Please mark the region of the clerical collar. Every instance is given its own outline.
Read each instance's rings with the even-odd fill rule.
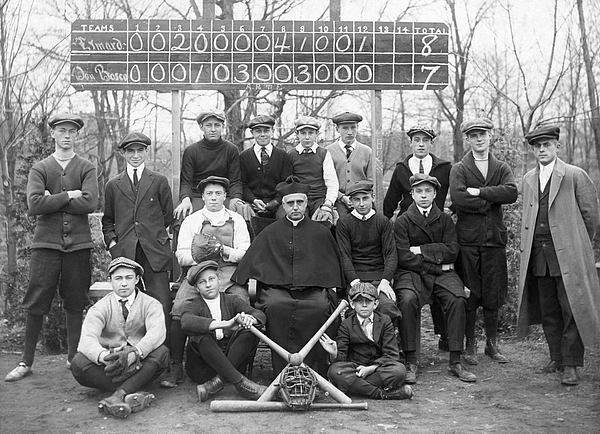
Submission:
[[[489,152],[487,153],[485,158],[480,158],[475,155],[475,153],[473,153],[474,160],[477,161],[487,161],[489,158]]]
[[[431,205],[427,208],[423,208],[415,204],[418,209],[420,214],[423,214],[424,210],[427,214],[427,216],[429,216],[432,208],[433,203],[432,205]]]
[[[364,216],[359,213],[355,210],[351,211],[351,215],[360,220],[367,220],[371,218],[376,213],[372,208],[371,211],[365,215]]]
[[[291,220],[286,214],[286,219],[295,227],[301,222],[303,221],[305,217],[304,216],[299,220]]]
[[[143,163],[139,166],[134,168],[134,167],[129,164],[127,164],[127,173],[131,180],[133,180],[134,170],[134,169],[138,169],[137,170],[138,181],[141,177],[143,171],[145,167],[145,163]]]

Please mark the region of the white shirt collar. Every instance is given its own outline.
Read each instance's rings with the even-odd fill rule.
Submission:
[[[134,169],[137,169],[137,172],[138,180],[140,180],[145,167],[145,163],[142,163],[141,165],[135,168],[129,164],[127,164],[127,173],[132,182],[133,182]]]
[[[352,210],[351,213],[354,217],[360,220],[363,220],[363,217],[365,217],[365,220],[367,220],[371,218],[376,212],[372,209],[368,214],[364,216],[359,213],[356,210]]]
[[[346,144],[340,139],[339,138],[338,142],[341,149],[345,152],[346,152]],[[351,150],[354,151],[356,147],[356,140],[354,140],[352,144],[350,146]]]
[[[126,306],[128,309],[132,306],[137,294],[137,290],[135,290],[125,299],[127,300],[126,305]],[[119,296],[115,293],[113,292],[118,303],[120,303],[120,300],[123,300],[123,298]]]
[[[423,210],[424,211],[428,214],[426,215],[429,216],[432,208],[432,205],[431,205],[427,208],[422,208],[419,206],[415,204],[417,207],[421,215],[423,214]]]
[[[298,153],[302,153],[305,148],[300,144],[299,144],[294,148],[296,149]],[[317,147],[318,149],[318,145],[319,144],[315,143],[308,149],[311,149],[313,153],[316,153]]]
[[[480,158],[475,155],[475,153],[472,153],[475,161],[488,161],[489,157],[489,150],[488,152],[484,158]]]
[[[540,164],[540,176],[543,172],[543,174],[549,176],[553,171],[556,163],[556,159],[555,158],[552,162],[545,166],[544,166]]]
[[[254,152],[257,157],[258,161],[261,161],[261,151],[263,147],[257,144],[254,144],[253,147]],[[269,144],[264,147],[264,148],[269,156],[270,157],[271,157],[273,150],[273,146],[270,142]]]
[[[412,155],[408,162],[410,170],[414,174],[419,173],[419,162],[422,161],[425,174],[429,174],[432,168],[433,163],[432,158],[430,154],[429,154],[422,159],[417,158],[416,156]]]

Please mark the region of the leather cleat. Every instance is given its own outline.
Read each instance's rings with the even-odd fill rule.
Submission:
[[[485,347],[484,354],[488,356],[495,362],[503,364],[504,363],[508,363],[509,359],[500,352],[496,344],[488,342]]]
[[[446,334],[440,335],[440,338],[438,342],[438,348],[440,351],[449,352],[449,342],[447,333]]]
[[[234,385],[237,392],[243,397],[247,399],[256,400],[266,391],[267,387],[256,383],[243,376],[239,382]]]
[[[576,366],[563,366],[563,373],[561,381],[563,385],[573,386],[578,385],[580,380]]]
[[[546,365],[542,368],[541,367],[540,372],[545,373],[552,373],[556,372],[563,371],[562,363],[557,361],[552,360]]]
[[[160,378],[160,386],[164,388],[174,388],[179,384],[183,382],[183,367],[182,363],[173,363],[169,372],[164,373]]]
[[[409,385],[405,385],[392,389],[386,389],[382,390],[382,400],[400,400],[411,399],[414,395],[413,388]]]
[[[462,381],[467,382],[476,382],[477,380],[476,375],[465,369],[461,362],[456,362],[458,363],[450,364],[449,367],[448,372],[453,375],[457,377]]]
[[[152,402],[156,399],[155,395],[151,393],[142,391],[130,394],[129,394],[124,397],[124,402],[130,406],[132,414],[141,411],[150,406]]]
[[[18,381],[22,379],[27,376],[31,375],[33,373],[32,368],[27,366],[24,362],[22,362],[8,374],[6,375],[5,380],[7,382],[13,382]]]
[[[105,399],[104,399],[99,402],[98,407],[99,412],[105,415],[111,415],[118,418],[123,419],[127,418],[132,412],[130,405],[124,402],[113,396],[111,396]]]
[[[417,381],[417,377],[418,367],[417,365],[412,363],[408,363],[406,366],[406,375],[405,384],[415,384]]]
[[[221,377],[217,375],[212,379],[208,381],[197,386],[197,391],[199,399],[202,402],[206,401],[209,397],[211,395],[217,394],[219,392],[224,388],[224,383],[221,378]]]
[[[466,363],[470,365],[478,365],[477,348],[477,343],[476,338],[471,339],[467,337],[466,344],[466,348],[463,355],[463,358]]]

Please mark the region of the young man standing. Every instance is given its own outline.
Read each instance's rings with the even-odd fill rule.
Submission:
[[[49,312],[57,287],[65,308],[68,340],[68,368],[76,351],[81,331],[83,309],[88,305],[88,293],[91,280],[90,254],[93,247],[87,214],[94,211],[98,202],[98,189],[96,169],[94,165],[74,152],[75,141],[84,123],[81,117],[73,114],[59,114],[49,119],[50,133],[55,142],[55,150],[53,154],[34,165],[29,174],[27,189],[29,213],[38,216],[32,244],[29,285],[22,305],[27,314],[24,350],[21,363],[5,377],[5,381],[17,381],[31,374],[36,346],[43,323],[43,316]]]
[[[344,112],[332,118],[333,123],[336,125],[336,130],[340,135],[340,139],[327,147],[333,160],[339,184],[339,190],[337,199],[335,203],[335,208],[340,217],[346,215],[352,211],[352,205],[347,190],[359,181],[372,180],[371,159],[371,148],[361,143],[356,140],[358,125],[363,119],[360,115],[349,112]]]
[[[102,220],[102,227],[105,243],[112,257],[126,257],[136,261],[145,269],[144,284],[147,294],[157,299],[162,305],[165,318],[169,318],[171,307],[171,300],[168,271],[172,269],[172,252],[169,236],[166,229],[172,223],[173,215],[172,193],[166,177],[145,167],[145,162],[151,142],[150,138],[141,133],[131,132],[120,142],[119,148],[127,163],[126,170],[110,180],[106,185],[104,214]]]
[[[530,324],[542,323],[550,354],[550,362],[542,368],[542,372],[550,373],[562,370],[562,385],[576,385],[580,381],[577,367],[583,366],[585,344],[590,347],[599,344],[600,316],[600,290],[592,245],[592,241],[599,222],[599,208],[596,188],[585,171],[579,168],[565,163],[558,157],[560,128],[554,126],[538,127],[526,136],[539,164],[525,175],[523,182],[523,215],[521,235],[522,249],[519,288],[518,333],[521,338],[526,335]]]
[[[457,270],[465,285],[472,291],[467,303],[466,337],[467,341],[464,360],[470,364],[478,364],[475,331],[477,308],[482,305],[487,342],[484,353],[498,363],[507,363],[509,359],[499,351],[497,344],[498,310],[506,302],[508,286],[506,248],[507,231],[503,221],[502,205],[513,203],[517,200],[518,191],[514,175],[507,164],[496,159],[490,151],[492,121],[486,118],[477,118],[462,123],[461,128],[471,149],[460,162],[453,166],[450,175],[450,191],[452,202],[451,209],[457,213],[456,231],[461,249]]]

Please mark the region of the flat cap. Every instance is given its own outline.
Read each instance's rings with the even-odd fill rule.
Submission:
[[[490,130],[494,128],[493,122],[487,118],[482,117],[462,122],[461,127],[461,131],[465,134],[473,130]]]
[[[223,122],[225,122],[226,118],[224,112],[215,110],[214,110],[206,112],[202,112],[197,116],[196,120],[198,124],[201,124],[209,118],[214,117]]]
[[[200,181],[197,188],[202,193],[204,189],[207,184],[217,184],[221,185],[225,188],[226,192],[229,188],[230,183],[228,179],[224,177],[214,176],[210,176]]]
[[[314,117],[308,116],[300,116],[295,122],[295,129],[298,130],[305,128],[309,128],[313,129],[318,130],[320,129],[320,125],[318,121]]]
[[[129,146],[134,144],[138,144],[148,148],[151,144],[151,139],[147,136],[142,133],[136,132],[131,132],[119,143],[118,148],[121,149],[125,149]]]
[[[139,275],[143,275],[144,271],[143,267],[138,263],[128,258],[124,257],[117,257],[111,261],[108,267],[108,272],[110,276],[116,269],[120,267],[124,267],[132,269]]]
[[[187,276],[187,280],[190,285],[194,286],[201,272],[205,271],[206,269],[210,269],[219,270],[218,262],[211,260],[200,262],[200,263],[191,267],[188,271]]]
[[[423,125],[415,125],[411,127],[407,133],[408,136],[411,137],[415,134],[420,132],[428,136],[432,139],[434,139],[437,135],[435,131],[430,127]]]
[[[258,116],[253,119],[248,123],[248,127],[249,129],[253,129],[259,127],[270,127],[272,128],[275,124],[275,119],[270,116],[266,115],[260,115],[262,116]]]
[[[292,194],[299,193],[308,194],[310,189],[310,185],[300,183],[299,179],[295,176],[291,175],[284,181],[279,183],[276,187],[276,191],[280,194],[282,198],[287,195]]]
[[[347,196],[351,196],[358,193],[372,193],[373,189],[373,183],[370,181],[366,180],[362,180],[356,182],[352,185],[346,190],[346,194]]]
[[[370,300],[374,300],[378,299],[377,288],[376,290],[375,286],[368,282],[360,282],[350,288],[349,293],[349,299],[353,301],[357,298],[361,296],[365,298]]]
[[[358,123],[362,121],[363,117],[360,115],[353,113],[349,112],[345,112],[337,115],[332,118],[333,123],[337,125],[348,123]]]
[[[63,123],[72,123],[78,126],[78,129],[81,129],[84,125],[83,119],[79,116],[74,114],[66,113],[61,113],[52,116],[48,121],[49,127],[53,129],[56,125]]]
[[[539,127],[529,133],[524,137],[528,140],[529,144],[533,144],[535,141],[543,139],[553,139],[558,140],[560,136],[560,128],[557,126],[545,126]]]
[[[429,183],[433,185],[437,191],[441,186],[441,185],[437,178],[426,174],[417,173],[409,178],[410,183],[412,188],[420,184],[425,183]]]

